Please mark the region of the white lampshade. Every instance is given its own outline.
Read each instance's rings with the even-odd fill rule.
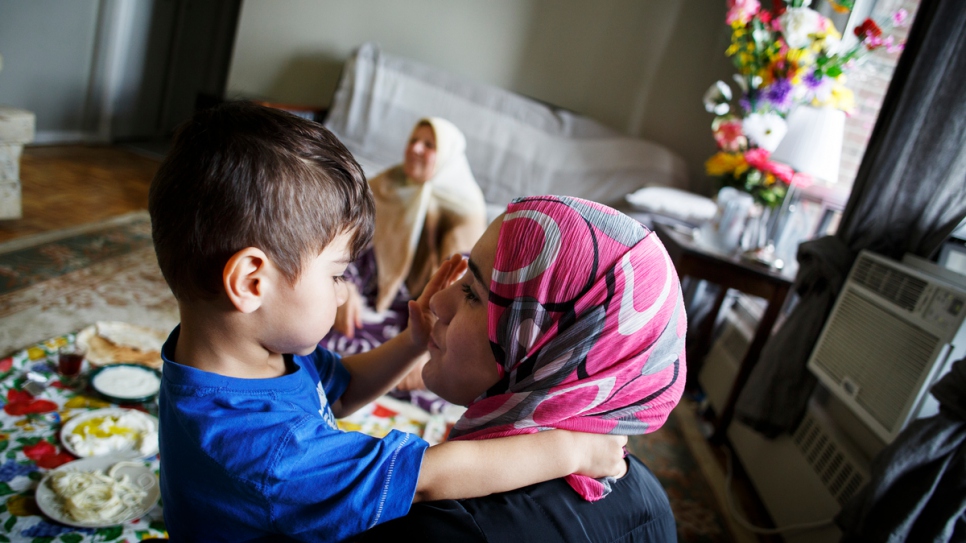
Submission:
[[[786,134],[771,156],[771,160],[790,166],[798,172],[805,173],[828,184],[835,184],[838,179],[844,133],[845,115],[843,111],[829,107],[817,108],[809,106],[799,106],[791,112],[787,120],[788,129]]]

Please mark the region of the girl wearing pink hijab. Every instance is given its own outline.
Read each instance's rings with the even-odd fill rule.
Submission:
[[[466,276],[432,298],[430,306],[438,319],[429,342],[430,360],[422,372],[427,387],[444,399],[469,407],[449,436],[456,440],[476,440],[559,428],[593,433],[644,434],[659,429],[680,399],[685,381],[684,341],[687,323],[677,273],[657,236],[629,217],[602,205],[570,197],[540,196],[516,200],[491,224],[472,251]],[[654,475],[635,456],[627,456],[628,472],[621,478],[600,480],[573,476],[483,498],[416,504],[407,516],[378,527],[366,536],[373,540],[403,533],[425,541],[676,541],[676,528],[666,494]]]

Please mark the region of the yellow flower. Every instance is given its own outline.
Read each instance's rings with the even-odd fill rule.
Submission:
[[[44,341],[44,345],[49,349],[56,350],[63,346],[67,345],[67,338],[63,336]]]
[[[14,422],[14,425],[19,427],[23,430],[28,432],[36,430],[32,423],[32,421],[28,418],[24,418]]]
[[[9,514],[14,517],[33,516],[39,516],[42,514],[34,499],[30,497],[22,495],[14,495],[9,498],[6,503]]]
[[[736,175],[740,175],[739,171],[744,172],[747,168],[747,164],[742,154],[736,153],[718,152],[707,160],[705,165],[707,174],[714,176],[721,176],[731,174]]]
[[[835,85],[831,91],[831,105],[836,108],[850,113],[855,107],[854,94],[852,90],[841,85]]]
[[[29,360],[33,361],[47,356],[46,350],[36,346],[34,346],[29,348],[27,352]]]

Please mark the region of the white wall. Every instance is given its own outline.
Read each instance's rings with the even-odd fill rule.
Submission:
[[[594,117],[622,131],[661,142],[682,155],[692,171],[692,190],[711,192],[711,183],[703,174],[703,162],[715,149],[710,132],[711,115],[703,111],[701,95],[716,80],[730,77],[733,70],[724,54],[729,39],[724,0],[460,0],[244,0],[227,87],[229,94],[320,106],[328,106],[343,62],[357,45],[370,40],[378,42],[384,51],[435,65],[476,81],[492,84]]]
[[[33,0],[26,2],[15,0],[0,0],[0,53],[3,57],[3,67],[0,71],[0,103],[34,112],[36,117],[37,140],[73,140],[82,139],[93,130],[93,122],[86,107],[94,59],[95,36],[99,10],[99,0]]]
[[[136,131],[135,126],[154,123],[164,62],[156,61],[159,54],[149,55],[149,35],[166,44],[169,38],[157,39],[155,28],[165,28],[155,19],[171,3],[160,0],[0,0],[0,52],[5,64],[0,73],[0,103],[34,112],[36,119],[36,144],[53,144],[88,142],[106,142]]]

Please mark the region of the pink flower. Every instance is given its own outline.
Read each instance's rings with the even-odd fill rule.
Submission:
[[[770,152],[761,148],[757,148],[747,151],[744,155],[746,161],[750,167],[757,169],[763,172],[770,173],[787,184],[792,182],[795,175],[794,169],[786,165],[770,161]]]
[[[870,34],[865,36],[863,42],[867,49],[874,50],[883,46],[886,45],[886,41],[879,36]]]
[[[909,15],[907,10],[903,9],[899,9],[892,17],[893,25],[897,27],[903,26],[907,21]]]
[[[719,147],[723,150],[731,152],[735,152],[747,145],[747,139],[744,135],[742,129],[742,121],[738,119],[724,122],[717,126],[713,132],[715,140]]]
[[[726,22],[730,25],[736,22],[742,25],[746,25],[760,10],[760,4],[758,0],[727,0],[728,12],[726,18]]]
[[[809,174],[803,173],[794,173],[792,178],[790,184],[803,189],[808,187],[812,185],[814,180]]]

